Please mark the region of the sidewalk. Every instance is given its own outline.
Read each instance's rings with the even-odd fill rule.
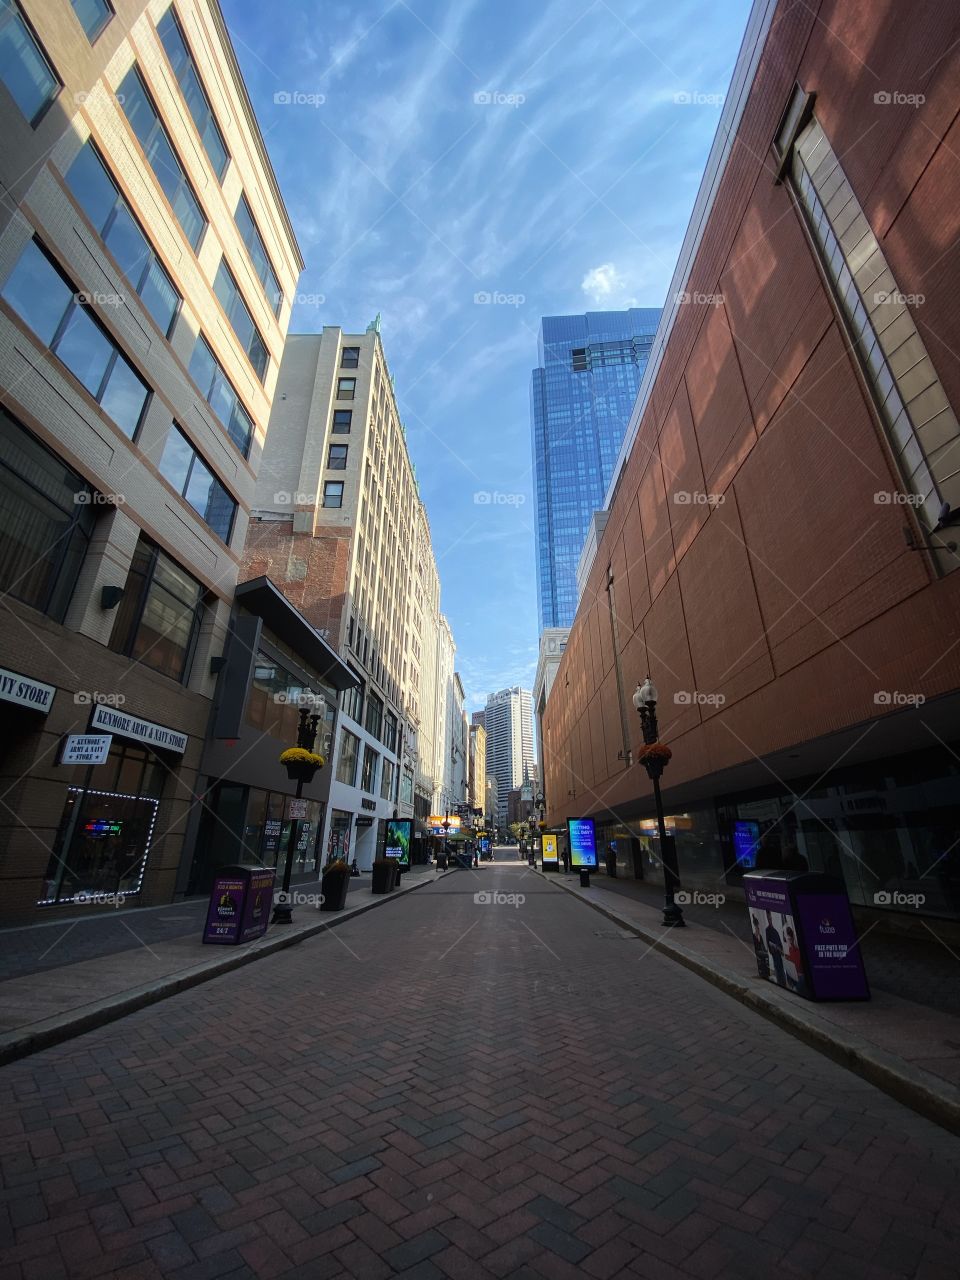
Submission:
[[[729,930],[712,928],[688,918],[688,928],[676,930],[663,927],[661,909],[618,886],[615,890],[604,877],[595,877],[589,889],[581,888],[577,876],[538,872],[542,877],[578,898],[624,929],[624,939],[636,938],[687,967],[818,1050],[867,1079],[908,1106],[954,1132],[960,1134],[960,1017],[873,987],[871,1001],[863,1003],[814,1003],[786,992],[757,976],[753,948]]]
[[[351,879],[345,910],[325,913],[312,906],[294,906],[294,923],[289,926],[270,926],[263,937],[252,943],[235,946],[204,945],[200,940],[207,909],[207,899],[193,899],[163,907],[111,912],[86,919],[46,923],[0,932],[1,972],[11,975],[0,981],[0,1065],[20,1058],[121,1017],[133,1011],[283,949],[450,874],[428,866],[413,867],[403,876],[400,888],[387,895],[372,895],[370,874]],[[293,892],[317,891],[316,877],[291,886]]]

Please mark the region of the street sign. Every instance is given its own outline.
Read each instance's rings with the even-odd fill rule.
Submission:
[[[306,819],[308,810],[308,801],[305,799],[297,799],[293,798],[288,801],[288,817],[291,819]]]
[[[68,735],[65,740],[60,762],[64,765],[74,765],[78,764],[93,765],[102,764],[107,758],[112,742],[112,735]]]

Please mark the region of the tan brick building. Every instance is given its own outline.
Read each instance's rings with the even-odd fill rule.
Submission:
[[[145,904],[171,900],[203,781],[197,774],[216,680],[213,669],[224,648],[255,481],[301,258],[216,0],[130,0],[74,5],[67,0],[25,0],[7,6],[3,21],[14,31],[0,89],[0,178],[9,195],[0,208],[0,702],[7,727],[0,750],[0,899],[5,919],[22,919],[98,892]],[[58,763],[64,734],[112,736],[105,763],[72,766]]]

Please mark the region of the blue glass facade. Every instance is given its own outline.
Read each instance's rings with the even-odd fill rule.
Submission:
[[[660,309],[632,308],[624,311],[598,312],[574,316],[543,317],[539,337],[539,367],[531,373],[531,409],[537,526],[537,567],[540,628],[570,626],[577,606],[576,569],[592,514],[601,507],[627,427],[660,318]]]

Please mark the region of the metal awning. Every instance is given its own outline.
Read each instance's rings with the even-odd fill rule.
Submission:
[[[359,686],[359,679],[341,659],[336,652],[268,577],[262,576],[237,585],[235,596],[237,602],[262,619],[266,626],[319,674],[322,678],[340,692]]]

